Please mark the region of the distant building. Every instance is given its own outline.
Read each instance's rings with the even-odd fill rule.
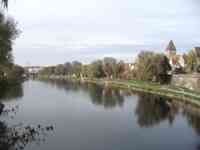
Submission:
[[[173,41],[171,39],[167,47],[166,46],[166,51],[165,49],[167,57],[170,58],[174,57],[176,54],[176,47]]]
[[[28,67],[24,67],[25,71],[29,74],[32,75],[36,74],[41,70],[44,68],[40,66],[26,66]]]
[[[167,57],[168,57],[170,65],[171,65],[172,69],[173,70],[180,69],[185,67],[185,60],[184,55],[177,54],[176,46],[175,45],[173,41],[171,39],[165,51]]]

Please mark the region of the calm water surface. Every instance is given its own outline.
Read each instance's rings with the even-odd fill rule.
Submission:
[[[1,94],[1,100],[5,105],[6,112],[2,113],[0,117],[0,132],[5,134],[7,138],[15,141],[8,144],[7,140],[3,146],[0,141],[0,149],[2,146],[6,150],[20,149],[31,150],[179,150],[196,150],[200,149],[200,110],[189,106],[181,106],[178,104],[172,103],[170,99],[164,100],[166,98],[145,94],[138,94],[128,91],[120,89],[105,87],[93,84],[83,84],[64,81],[27,81],[21,85],[12,88]],[[39,130],[35,136],[28,134],[21,136],[18,141],[12,136],[16,136],[13,131],[20,135],[28,126],[36,127],[33,133]],[[25,142],[23,147],[23,142]]]

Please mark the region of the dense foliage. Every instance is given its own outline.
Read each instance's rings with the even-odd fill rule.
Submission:
[[[200,72],[200,58],[195,51],[191,50],[187,55],[183,55],[185,56],[186,64],[186,69],[185,67],[186,71],[187,72],[189,73],[194,72]]]
[[[40,75],[61,75],[81,78],[79,77],[96,78],[118,79],[133,79],[150,81],[154,81],[162,83],[166,81],[168,78],[168,73],[171,69],[171,67],[167,58],[165,55],[151,52],[141,52],[138,56],[137,60],[135,64],[132,64],[126,63],[122,61],[118,61],[114,58],[110,57],[105,57],[104,59],[100,60],[93,61],[91,64],[84,65],[79,62],[75,61],[71,63],[69,62],[55,66],[53,66],[47,67],[40,71]]]
[[[6,18],[1,12],[0,15],[0,64],[3,65],[9,65],[13,63],[12,48],[13,42],[16,38],[18,36],[19,32],[16,28],[16,22],[11,18]]]
[[[106,78],[113,79],[120,78],[124,78],[123,74],[125,73],[125,69],[126,65],[123,61],[119,61],[119,63],[115,58],[109,57],[107,57],[102,60],[98,60],[94,61],[90,64],[83,64],[77,61],[71,62],[73,63],[67,62],[64,64],[60,64],[56,66],[53,66],[47,67],[40,71],[40,75],[63,75],[77,77],[99,78]]]
[[[24,71],[22,67],[15,65],[14,66],[13,59],[12,51],[13,49],[13,42],[19,34],[19,30],[16,27],[16,23],[12,18],[6,17],[5,16],[1,11],[0,14],[0,83],[1,87],[3,84],[1,83],[16,81],[20,79],[18,78],[21,78]]]
[[[159,54],[151,52],[141,52],[138,56],[136,66],[136,77],[138,80],[149,81],[163,82],[167,81],[168,77],[168,73],[171,69],[168,58],[164,55],[163,54]]]

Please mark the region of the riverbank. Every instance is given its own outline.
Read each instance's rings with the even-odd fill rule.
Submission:
[[[154,94],[162,96],[165,96],[173,99],[176,100],[182,101],[186,103],[190,103],[196,105],[200,107],[200,92],[199,92],[184,88],[170,85],[162,85],[157,83],[140,81],[134,80],[117,80],[97,79],[93,79],[85,78],[79,79],[81,78],[75,78],[63,76],[43,76],[38,78],[43,79],[49,79],[64,80],[68,80],[84,82],[90,83],[101,84],[107,86],[113,86],[123,88],[130,89],[137,92],[142,92]]]

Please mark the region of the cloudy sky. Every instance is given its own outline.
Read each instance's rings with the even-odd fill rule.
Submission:
[[[171,38],[175,41],[178,51],[182,53],[195,46],[200,46],[200,34],[199,30],[200,26],[200,4],[199,0],[118,0],[33,0],[10,0],[8,13],[18,21],[18,26],[22,32],[20,36],[15,42],[14,50],[15,62],[22,65],[47,65],[63,63],[67,61],[78,60],[87,63],[97,58],[101,58],[105,56],[111,56],[128,61],[132,61],[139,51],[146,50],[163,51]]]

